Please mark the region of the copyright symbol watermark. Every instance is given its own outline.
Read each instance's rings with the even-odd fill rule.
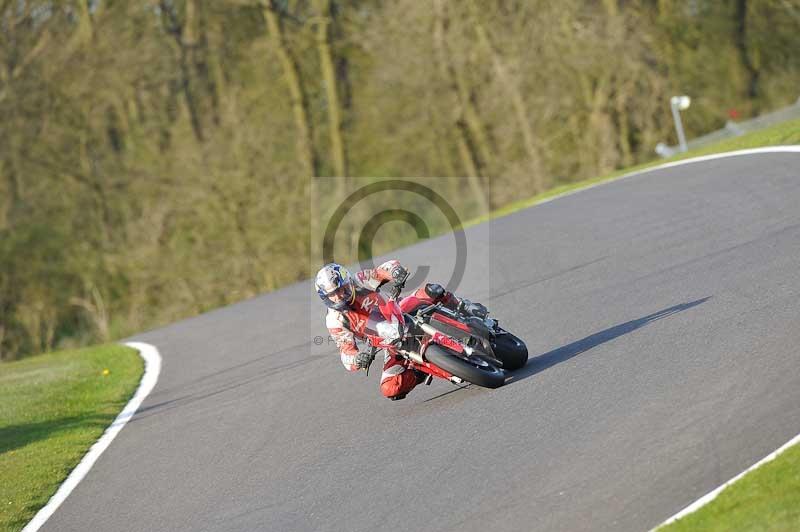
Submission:
[[[468,256],[468,239],[462,226],[464,222],[479,215],[476,207],[480,200],[465,193],[465,178],[416,178],[396,179],[314,178],[312,182],[311,228],[312,272],[326,263],[333,262],[344,264],[358,262],[360,269],[375,268],[373,257],[403,246],[439,235],[450,233],[452,240],[440,251],[449,272],[443,274],[442,266],[435,272],[436,278],[430,278],[432,266],[428,260],[420,260],[406,265],[412,273],[406,284],[407,290],[419,287],[425,282],[438,282],[454,293],[464,279]],[[488,198],[488,189],[481,192]]]
[[[316,346],[321,346],[326,344],[331,345],[336,345],[336,340],[331,335],[323,336],[317,335],[313,337],[313,344]]]

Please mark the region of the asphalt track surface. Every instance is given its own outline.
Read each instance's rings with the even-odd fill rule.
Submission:
[[[792,438],[800,427],[800,153],[773,153],[726,158],[655,171],[569,196],[467,230],[470,258],[459,293],[486,303],[503,324],[527,340],[532,360],[500,389],[459,388],[442,381],[415,390],[404,401],[390,402],[378,394],[379,369],[368,375],[346,373],[331,345],[314,346],[313,336],[325,334],[322,309],[308,281],[134,338],[157,346],[163,357],[162,377],[140,410],[42,530],[169,531],[592,530],[648,530]],[[396,255],[408,265],[429,264],[432,278],[450,277],[453,259],[447,235],[399,251]]]

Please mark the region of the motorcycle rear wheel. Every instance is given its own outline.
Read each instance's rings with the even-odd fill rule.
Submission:
[[[503,385],[505,381],[504,371],[479,358],[467,359],[463,358],[436,344],[430,344],[425,351],[425,358],[432,363],[455,376],[482,387],[491,388],[497,388]]]

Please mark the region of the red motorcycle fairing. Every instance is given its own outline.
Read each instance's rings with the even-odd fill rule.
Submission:
[[[459,353],[463,353],[464,349],[462,345],[457,341],[437,331],[432,338],[432,342],[441,345]]]
[[[453,376],[453,375],[438,367],[426,361],[423,366],[416,363],[414,363],[413,367],[423,372],[446,380],[450,380]]]
[[[450,318],[439,312],[435,312],[432,316],[432,319],[435,319],[441,322],[466,332],[470,333],[471,331],[469,327],[465,324],[457,320]]]

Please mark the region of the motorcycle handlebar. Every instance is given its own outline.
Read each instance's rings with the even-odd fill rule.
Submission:
[[[412,319],[415,318],[420,317],[427,314],[432,311],[441,307],[443,305],[440,303],[435,303],[419,309],[415,313],[412,317]]]
[[[393,283],[389,290],[388,294],[388,298],[392,300],[396,300],[399,296],[405,286],[405,279],[401,282],[397,283]]]

